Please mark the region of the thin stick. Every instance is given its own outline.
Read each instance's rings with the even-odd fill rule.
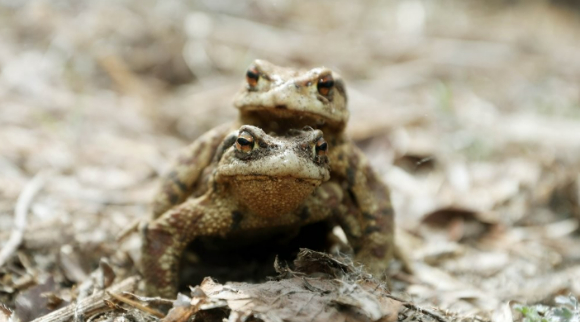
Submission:
[[[4,314],[6,317],[10,317],[13,313],[12,311],[5,306],[3,305],[5,304],[0,303],[0,313]],[[1,314],[0,317],[2,317]],[[7,318],[6,320],[8,320]]]
[[[132,233],[138,230],[138,227],[141,222],[141,220],[139,219],[135,219],[132,223],[119,233],[115,238],[116,242],[119,243],[121,242],[128,236]]]
[[[37,193],[41,190],[45,183],[47,176],[45,172],[40,172],[25,186],[18,198],[15,209],[14,216],[14,227],[9,239],[0,252],[0,268],[4,265],[21,244],[23,240],[24,233],[27,223],[27,215],[33,199]]]
[[[109,292],[107,292],[108,295],[117,300],[145,312],[155,316],[159,318],[163,318],[165,315],[162,313],[156,310],[143,305],[138,302],[132,300],[117,294]]]
[[[449,322],[445,318],[438,314],[430,310],[416,306],[416,305],[409,302],[404,302],[403,305],[404,306],[408,308],[416,311],[430,316],[440,322]]]
[[[106,291],[99,291],[92,295],[81,300],[77,303],[73,303],[65,307],[33,320],[32,322],[64,322],[71,321],[75,315],[80,316],[89,317],[99,312],[111,310],[105,305],[103,300],[107,298]],[[107,291],[113,293],[127,291],[135,291],[139,277],[135,276],[131,276],[108,288]]]
[[[404,306],[409,309],[411,309],[421,313],[423,313],[432,317],[438,321],[441,322],[449,322],[445,318],[438,314],[430,310],[423,308],[420,307],[412,303],[406,301],[398,297],[391,294],[385,294],[384,296],[392,299],[399,302]]]

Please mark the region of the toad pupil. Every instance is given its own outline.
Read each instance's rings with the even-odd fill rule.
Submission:
[[[248,140],[244,138],[241,138],[241,137],[237,139],[238,143],[242,146],[250,146],[251,144],[252,143]]]
[[[320,138],[317,142],[315,148],[316,154],[319,156],[326,155],[326,152],[328,148],[328,145],[326,141],[322,138]]]
[[[258,82],[259,78],[259,72],[254,68],[249,68],[246,74],[246,79],[249,85],[252,87],[256,86]]]
[[[325,96],[327,96],[330,92],[334,85],[334,80],[331,75],[327,75],[327,76],[322,77],[318,80],[318,84],[317,85],[319,93]]]

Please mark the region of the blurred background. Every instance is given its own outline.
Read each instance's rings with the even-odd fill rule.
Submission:
[[[246,68],[257,57],[279,65],[300,68],[324,66],[337,70],[345,79],[351,113],[348,133],[368,155],[377,172],[391,188],[397,215],[397,240],[415,267],[414,276],[400,275],[394,284],[398,294],[423,305],[434,305],[467,315],[486,317],[507,300],[549,303],[557,293],[580,295],[580,240],[577,232],[580,209],[580,18],[576,2],[537,0],[507,1],[370,1],[323,0],[183,1],[167,0],[39,1],[0,0],[0,246],[6,243],[13,225],[16,201],[29,180],[40,172],[46,181],[31,206],[24,237],[24,246],[0,271],[0,301],[11,302],[19,291],[50,278],[64,286],[84,281],[102,256],[110,256],[119,247],[127,251],[128,260],[136,260],[139,239],[132,235],[119,246],[114,237],[136,220],[146,218],[158,177],[178,150],[212,127],[237,117],[231,102],[234,94],[242,85]]]

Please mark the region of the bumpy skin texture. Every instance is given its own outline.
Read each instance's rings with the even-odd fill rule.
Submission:
[[[324,203],[325,191],[339,190],[342,197],[337,207],[329,206],[321,211],[331,210],[335,219],[339,222],[355,252],[355,259],[365,265],[368,271],[381,278],[394,252],[394,216],[388,189],[371,169],[365,156],[344,133],[349,116],[344,83],[338,74],[326,68],[315,68],[304,72],[277,66],[262,60],[256,60],[250,67],[246,76],[246,82],[234,98],[234,105],[239,111],[239,119],[233,124],[220,126],[205,134],[184,150],[169,175],[162,179],[161,188],[154,202],[153,219],[174,207],[184,207],[181,203],[190,196],[199,196],[208,189],[207,181],[215,166],[211,161],[214,151],[229,132],[244,123],[261,127],[265,132],[283,135],[290,129],[308,126],[322,130],[330,147],[328,156],[331,169],[331,179],[313,192]]]
[[[270,137],[257,127],[243,126],[240,130],[226,137],[216,153],[216,166],[210,178],[208,191],[201,197],[190,199],[142,227],[143,243],[142,269],[145,275],[147,293],[169,297],[173,296],[176,290],[178,268],[181,255],[186,245],[198,237],[212,237],[233,238],[247,235],[256,240],[261,235],[267,236],[270,231],[292,231],[301,226],[331,217],[343,198],[341,189],[330,184],[323,189],[315,189],[329,179],[329,171],[326,144],[319,130],[294,131],[292,135],[283,137]],[[241,138],[252,138],[251,148],[239,144]]]

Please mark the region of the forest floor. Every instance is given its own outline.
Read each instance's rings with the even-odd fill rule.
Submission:
[[[137,233],[118,238],[140,220],[147,219],[158,179],[181,148],[215,126],[236,118],[231,98],[243,83],[246,67],[257,57],[282,66],[309,68],[323,65],[339,72],[346,81],[351,117],[347,132],[369,157],[374,168],[391,189],[397,224],[397,243],[413,265],[413,274],[394,273],[391,294],[423,308],[434,308],[462,319],[509,321],[514,303],[553,305],[557,295],[580,295],[580,13],[539,0],[522,2],[428,1],[232,1],[16,1],[0,0],[0,274],[0,322],[15,309],[22,322],[47,313],[46,303],[59,308],[79,297],[96,269],[113,272],[119,279],[136,274],[140,241]]]

